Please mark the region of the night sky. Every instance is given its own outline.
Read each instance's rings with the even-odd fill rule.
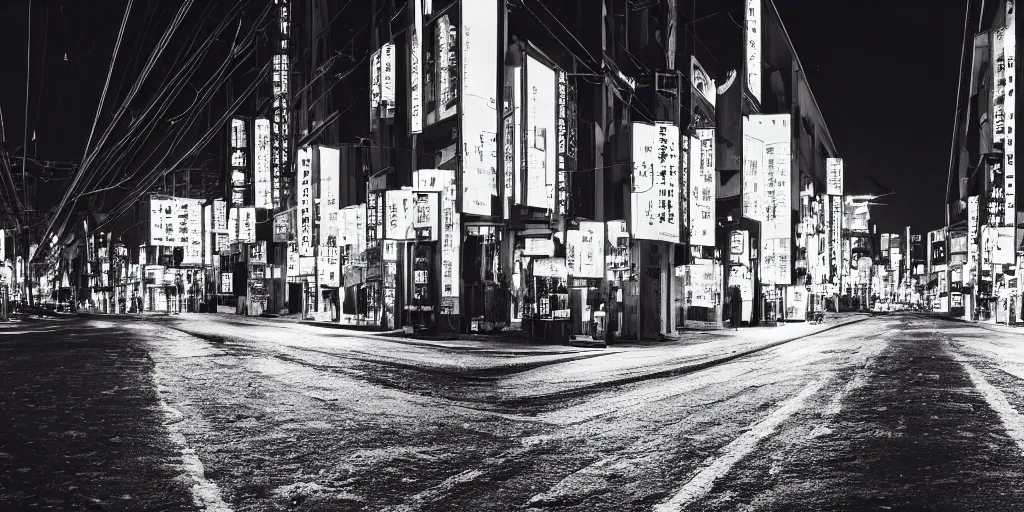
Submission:
[[[943,208],[965,7],[963,0],[775,0],[841,156],[846,160],[846,186],[849,193],[881,193],[874,181],[898,192],[881,200],[890,205],[874,210],[881,230],[898,231],[909,222],[917,232],[938,228],[944,223]],[[33,9],[32,85],[29,104],[29,139],[35,130],[38,141],[29,147],[29,155],[48,160],[80,161],[96,108],[126,1],[120,0],[34,0]],[[24,127],[26,16],[28,0],[4,0],[0,2],[0,16],[6,28],[0,34],[4,50],[4,72],[0,74],[0,98],[7,150],[21,146]],[[142,40],[144,16],[170,16],[179,2],[143,1],[133,6],[133,20],[124,44]],[[110,83],[119,95],[124,94],[132,77],[119,68]],[[138,44],[123,47],[119,60],[137,59]],[[107,118],[101,117],[99,131]]]
[[[898,193],[878,200],[888,205],[872,211],[881,231],[898,231],[908,224],[918,233],[944,226],[944,203],[959,72],[960,52],[966,3],[960,0],[774,0],[791,37],[822,113],[846,167],[845,185],[848,193],[880,193],[872,179]]]

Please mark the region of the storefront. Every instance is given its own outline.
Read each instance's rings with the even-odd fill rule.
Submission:
[[[533,339],[539,339],[551,342],[568,342],[572,329],[571,307],[569,302],[568,271],[564,258],[537,258],[531,260],[527,268],[524,298],[523,330]]]

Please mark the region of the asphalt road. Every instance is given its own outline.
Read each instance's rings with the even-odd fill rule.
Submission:
[[[547,387],[561,373],[577,375],[581,366],[593,372],[588,382],[614,378],[622,358],[649,358],[652,365],[678,364],[672,353],[692,349],[639,347],[605,352],[569,349],[487,350],[465,347],[437,348],[404,341],[342,336],[325,329],[270,323],[255,325],[221,319],[190,321],[51,320],[3,327],[0,334],[0,509],[57,508],[108,510],[483,510],[1024,510],[1024,335],[914,315],[876,318],[787,343],[699,371],[604,387],[578,384],[578,392],[550,393]],[[572,391],[576,381],[557,389]]]

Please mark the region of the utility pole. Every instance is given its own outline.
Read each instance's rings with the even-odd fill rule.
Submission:
[[[34,305],[33,294],[31,284],[31,270],[32,266],[29,252],[30,238],[29,220],[30,210],[28,205],[27,180],[28,120],[31,59],[31,26],[32,0],[29,0],[28,15],[27,46],[25,97],[24,116],[25,121],[23,133],[24,137],[22,167],[22,184],[24,215],[25,215],[23,248],[25,267],[25,284],[30,307]]]

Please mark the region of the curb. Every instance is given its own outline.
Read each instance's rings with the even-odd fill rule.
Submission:
[[[867,316],[866,317],[827,327],[819,331],[773,342],[756,348],[699,363],[642,375],[609,380],[564,391],[515,399],[507,403],[514,404],[521,402],[526,403],[538,400],[554,400],[574,397],[592,391],[613,386],[618,386],[651,380],[678,376],[696,372],[726,363],[798,340],[871,319],[873,317]]]
[[[374,334],[378,336],[391,336],[405,332],[401,330],[382,330],[378,328],[329,322],[322,322],[306,320],[294,321],[301,324],[309,325],[331,329],[344,330],[363,333]]]
[[[926,315],[926,316],[937,319],[966,324],[970,325],[993,332],[1012,335],[1017,334],[1024,334],[1024,328],[1015,326],[1004,326],[1004,328],[997,328],[993,325],[985,322],[973,321],[960,318],[937,315]],[[1019,329],[1019,332],[1011,332],[1007,330],[1016,330]]]

